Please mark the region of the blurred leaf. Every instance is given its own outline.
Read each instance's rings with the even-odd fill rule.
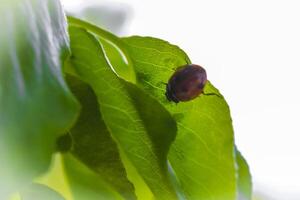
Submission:
[[[72,51],[71,62],[80,77],[92,87],[98,99],[99,107],[104,121],[108,129],[117,143],[120,150],[125,154],[147,184],[151,189],[156,198],[161,199],[176,199],[176,194],[170,182],[167,166],[167,155],[170,145],[175,138],[176,130],[176,124],[166,110],[156,101],[134,85],[117,77],[110,68],[105,59],[102,48],[96,38],[85,30],[72,26],[69,29],[71,41],[71,49]]]
[[[137,84],[143,88],[167,108],[176,120],[178,128],[178,134],[169,154],[169,160],[179,181],[185,196],[188,199],[198,199],[231,200],[236,199],[236,185],[234,151],[234,145],[232,123],[228,106],[218,90],[208,83],[205,88],[205,93],[213,93],[217,94],[208,96],[202,95],[193,101],[176,104],[168,101],[165,96],[165,84],[174,72],[177,67],[190,63],[189,59],[185,53],[177,47],[166,42],[158,39],[147,37],[139,37],[124,38],[123,40],[127,45],[127,49],[132,60],[137,74]]]
[[[250,172],[249,167],[246,161],[243,157],[241,153],[237,150],[236,151],[236,159],[238,170],[237,172],[238,176],[238,200],[251,200],[252,198],[252,185],[251,176]]]
[[[67,131],[75,120],[78,109],[78,105],[69,90],[64,80],[61,70],[61,62],[68,53],[68,39],[66,31],[66,22],[59,0],[42,0],[20,1],[15,0],[4,3],[4,7],[0,7],[0,25],[1,29],[0,34],[0,147],[0,199],[24,184],[31,182],[32,178],[46,171],[55,147],[55,140],[57,136]]]
[[[112,138],[109,131],[105,125],[100,113],[97,98],[92,90],[88,85],[73,77],[69,76],[68,79],[69,86],[81,104],[82,108],[81,113],[76,124],[70,131],[70,136],[71,136],[73,145],[71,151],[73,155],[88,166],[92,170],[99,175],[101,179],[117,191],[126,199],[135,199],[134,189],[132,184],[128,181],[125,169],[121,161],[117,145]],[[65,142],[68,146],[69,142]]]
[[[22,200],[42,200],[40,199],[47,200],[64,200],[64,199],[60,194],[46,186],[41,184],[33,184],[31,185],[23,191],[22,191],[20,195]]]

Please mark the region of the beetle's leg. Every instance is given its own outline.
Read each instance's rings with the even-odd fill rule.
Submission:
[[[219,98],[223,98],[223,96],[216,93],[203,93],[205,92],[201,93],[206,96],[218,96]]]
[[[162,81],[160,81],[159,84],[163,85],[167,85],[169,84]]]

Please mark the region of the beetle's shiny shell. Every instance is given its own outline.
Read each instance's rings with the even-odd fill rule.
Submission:
[[[204,68],[198,65],[190,64],[179,67],[171,77],[168,82],[167,86],[166,87],[166,93],[165,93],[168,100],[171,101],[178,103],[178,102],[183,101],[181,102],[189,101],[199,96],[203,91],[203,89],[207,81],[207,77],[206,72]]]

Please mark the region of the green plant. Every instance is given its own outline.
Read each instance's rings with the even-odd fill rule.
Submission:
[[[100,28],[73,17],[68,17],[68,35],[66,29],[67,25],[59,1],[44,0],[21,1],[17,0],[6,4],[0,11],[5,15],[0,21],[0,25],[5,28],[0,34],[0,161],[0,197],[4,199],[16,191],[21,199],[112,199],[217,199],[223,200],[251,199],[251,179],[247,163],[235,147],[233,131],[229,108],[223,97],[209,81],[205,87],[203,92],[217,95],[201,96],[192,101],[177,104],[167,101],[165,94],[165,84],[176,67],[191,63],[185,52],[178,47],[160,39],[136,36],[124,38],[120,38]]]

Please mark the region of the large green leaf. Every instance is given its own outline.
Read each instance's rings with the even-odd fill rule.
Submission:
[[[147,37],[139,37],[124,38],[123,40],[127,45],[127,49],[132,60],[137,74],[137,84],[143,88],[166,107],[176,120],[178,128],[178,134],[169,154],[169,159],[182,188],[184,194],[187,199],[197,199],[232,200],[236,199],[236,185],[233,132],[230,114],[228,106],[218,90],[208,83],[205,89],[204,93],[213,93],[217,95],[203,95],[193,101],[177,104],[168,102],[165,96],[165,84],[173,73],[177,67],[190,63],[186,54],[176,46],[170,44],[164,41],[158,39]]]
[[[252,183],[250,171],[249,167],[246,161],[242,155],[237,149],[236,151],[236,159],[238,170],[237,169],[238,181],[238,200],[251,200],[252,198]]]
[[[76,117],[78,109],[78,105],[68,88],[61,72],[61,62],[68,52],[68,39],[66,31],[66,22],[59,0],[37,0],[27,1],[16,0],[1,2],[0,19],[0,98],[0,199],[23,184],[31,182],[32,178],[45,171],[48,167],[55,144],[55,138],[70,128]]]
[[[98,98],[98,102],[102,117],[109,131],[118,144],[120,151],[124,153],[150,188],[155,196],[160,199],[176,199],[176,194],[169,180],[167,165],[167,154],[170,146],[175,137],[176,131],[176,124],[166,110],[155,100],[134,85],[117,77],[110,68],[106,61],[101,47],[98,40],[84,29],[70,26],[69,30],[70,34],[72,55],[70,60],[71,64],[75,68],[78,75],[91,86]]]
[[[80,102],[82,107],[80,115],[74,127],[69,132],[72,139],[72,148],[71,150],[72,154],[88,166],[92,170],[99,175],[103,182],[106,182],[109,186],[113,188],[118,192],[126,199],[135,199],[134,189],[131,183],[128,181],[125,170],[121,161],[118,149],[116,144],[112,138],[101,116],[97,100],[97,98],[89,86],[74,77],[69,76],[68,81],[70,88]],[[69,142],[65,142],[66,146],[68,146]]]

